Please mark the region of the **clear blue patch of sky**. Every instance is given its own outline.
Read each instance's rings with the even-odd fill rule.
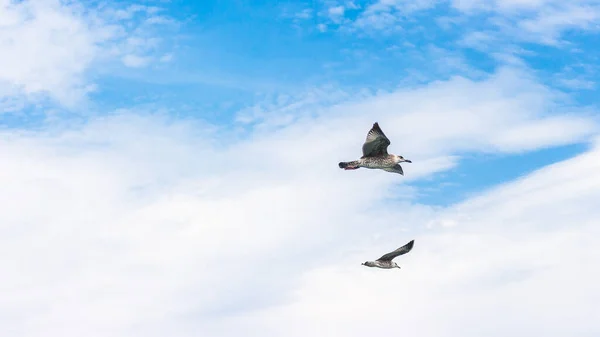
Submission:
[[[446,206],[460,202],[475,194],[483,193],[487,189],[499,184],[511,181],[545,166],[568,159],[584,152],[588,149],[588,144],[574,144],[552,148],[548,148],[519,154],[475,155],[464,156],[460,161],[459,165],[451,170],[439,173],[427,178],[410,184],[410,186],[417,188],[418,192],[415,202],[429,205]]]
[[[575,102],[582,105],[587,105],[599,107],[600,84],[598,80],[600,73],[600,36],[596,34],[593,35],[574,32],[567,32],[563,38],[569,41],[568,45],[558,48],[553,46],[549,46],[534,44],[528,44],[524,46],[535,54],[531,55],[525,55],[523,57],[532,68],[538,70],[541,77],[553,85],[561,85],[556,81],[559,78],[590,81],[592,84],[592,88],[584,88],[559,86],[561,90],[568,93]]]

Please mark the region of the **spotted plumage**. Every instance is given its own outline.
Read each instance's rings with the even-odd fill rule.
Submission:
[[[370,267],[375,267],[384,269],[401,268],[396,263],[391,261],[396,257],[407,253],[412,250],[414,244],[414,240],[411,240],[410,242],[403,246],[389,253],[385,254],[378,259],[374,261],[367,261],[361,264]]]
[[[362,147],[363,156],[358,160],[347,162],[341,162],[338,164],[340,168],[347,170],[353,170],[362,167],[372,169],[381,169],[386,171],[403,175],[403,170],[399,163],[404,162],[410,163],[413,162],[400,156],[392,154],[388,154],[387,149],[391,143],[379,126],[377,122],[375,122],[369,131]]]

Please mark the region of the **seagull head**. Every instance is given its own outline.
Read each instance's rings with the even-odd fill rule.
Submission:
[[[404,162],[411,163],[412,163],[412,161],[404,158],[404,157],[399,155],[395,155],[395,159],[396,163]]]
[[[393,267],[396,268],[401,269],[401,268],[397,263],[393,262]]]

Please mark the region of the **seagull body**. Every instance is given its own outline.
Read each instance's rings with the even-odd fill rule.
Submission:
[[[398,173],[403,175],[403,170],[399,163],[402,162],[406,162],[411,163],[411,161],[398,155],[388,154],[387,149],[391,142],[385,135],[379,126],[377,122],[376,122],[369,131],[362,148],[363,156],[358,160],[347,162],[340,162],[339,167],[346,170],[353,170],[362,167],[372,169],[381,169],[389,172]]]
[[[408,253],[412,249],[414,244],[414,240],[411,240],[410,242],[403,246],[389,253],[385,254],[375,261],[367,261],[361,264],[370,267],[375,267],[384,269],[401,268],[396,263],[392,261],[395,257]]]

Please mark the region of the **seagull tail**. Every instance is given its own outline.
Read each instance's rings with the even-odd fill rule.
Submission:
[[[359,164],[359,162],[357,161],[352,161],[350,162],[341,162],[338,164],[341,169],[350,168],[357,168]]]

